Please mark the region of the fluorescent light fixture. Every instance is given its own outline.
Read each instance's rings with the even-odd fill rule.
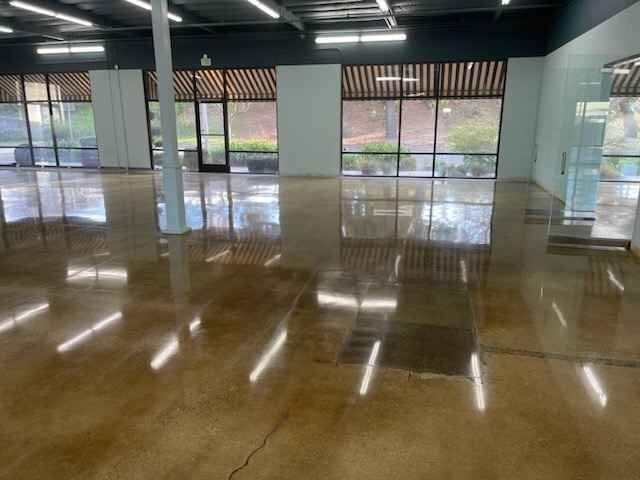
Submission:
[[[368,34],[360,36],[360,42],[378,42],[405,41],[407,37],[405,33],[389,33],[391,34],[383,33],[379,34]]]
[[[52,17],[67,21],[73,23],[89,27],[94,25],[91,22],[77,17],[64,14],[60,13],[44,8],[20,1],[16,0],[9,1],[9,4],[14,7]]]
[[[355,43],[359,42],[360,38],[358,35],[346,35],[342,36],[320,36],[315,39],[316,44],[328,44],[349,43]]]
[[[511,0],[501,0],[501,4],[504,6],[509,5]]]
[[[634,63],[634,67],[640,67],[640,61],[638,61]]]
[[[598,379],[594,373],[590,365],[584,365],[583,370],[589,386],[597,396],[598,400],[602,407],[606,407],[608,399],[606,394],[603,389]]]
[[[5,33],[11,33],[15,32],[11,28],[3,26],[0,26],[0,32]]]
[[[39,48],[36,50],[38,54],[42,55],[61,54],[67,54],[71,53],[69,47],[42,47],[44,48]]]
[[[363,397],[367,393],[374,368],[376,364],[377,358],[381,344],[381,340],[377,340],[374,344],[369,358],[361,384],[360,393]]]
[[[631,73],[631,70],[627,68],[615,68],[613,71],[614,74],[621,75],[627,75]]]
[[[399,81],[403,78],[399,77],[395,77],[391,76],[393,77],[376,77],[376,81],[378,82],[382,82]]]
[[[150,11],[152,11],[152,7],[150,3],[140,0],[124,0],[127,2],[140,8]],[[170,12],[169,11],[167,17],[171,20],[178,22],[182,22],[183,19],[179,16]]]
[[[552,309],[553,309],[561,324],[564,328],[567,328],[567,323],[565,318],[562,312],[556,302],[554,302],[556,301],[552,302]]]
[[[271,17],[275,19],[276,19],[280,18],[280,14],[277,11],[261,2],[258,0],[246,0],[250,3]]]
[[[62,353],[70,350],[90,337],[94,334],[102,330],[108,326],[122,318],[122,312],[118,312],[102,320],[86,330],[84,330],[67,341],[61,344],[57,347],[57,351]]]
[[[262,373],[267,367],[274,357],[282,347],[286,341],[287,337],[287,332],[286,330],[280,333],[269,350],[263,355],[258,363],[254,369],[251,373],[249,378],[252,383],[256,382]]]
[[[18,326],[25,321],[31,319],[33,316],[46,310],[49,308],[49,303],[44,303],[31,308],[12,318],[0,323],[0,333],[10,330]]]
[[[388,12],[390,9],[390,8],[386,0],[376,0],[377,3],[380,10],[384,12]]]
[[[153,370],[158,370],[164,366],[169,360],[171,358],[177,354],[179,350],[179,342],[178,338],[174,334],[171,338],[151,360],[150,365]]]
[[[70,47],[70,52],[73,53],[103,53],[105,50],[104,46],[98,45],[89,45],[87,46],[74,46]]]
[[[417,78],[407,77],[402,79],[403,82],[412,83],[418,82],[420,80]]]
[[[452,108],[448,107],[444,107],[443,109],[443,113],[449,114],[452,113]]]

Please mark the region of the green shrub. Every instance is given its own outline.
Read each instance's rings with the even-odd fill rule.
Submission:
[[[266,152],[276,152],[278,149],[277,142],[273,140],[261,139],[248,139],[246,140],[230,140],[229,147],[229,151],[244,151],[249,152],[253,151]]]
[[[498,128],[494,125],[492,125],[480,120],[472,119],[461,123],[451,129],[447,137],[446,141],[451,152],[468,152],[489,153],[495,150],[498,140]]]

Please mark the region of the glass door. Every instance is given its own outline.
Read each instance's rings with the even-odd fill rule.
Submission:
[[[206,102],[198,104],[199,135],[201,163],[201,171],[214,172],[221,172],[228,173],[229,169],[225,131],[225,108],[223,103],[217,102]]]

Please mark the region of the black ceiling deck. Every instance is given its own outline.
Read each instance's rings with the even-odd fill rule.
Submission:
[[[294,31],[301,27],[309,31],[340,29],[385,28],[384,16],[374,0],[273,0],[288,13],[278,21],[272,19],[245,0],[171,0],[169,9],[185,19],[179,24],[171,22],[174,35],[203,35],[233,31],[253,32],[266,31]],[[26,0],[30,3],[91,21],[95,26],[86,27],[10,6],[8,0],[0,0],[0,24],[15,29],[14,34],[0,34],[0,43],[39,42],[43,41],[143,37],[150,37],[150,13],[122,0]],[[545,29],[558,10],[568,0],[512,0],[508,7],[500,7],[500,0],[388,0],[399,27],[412,27],[465,24],[470,22],[494,24],[506,21],[535,22]]]

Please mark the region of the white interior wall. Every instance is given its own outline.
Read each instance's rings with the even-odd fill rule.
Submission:
[[[341,122],[341,65],[307,65],[303,66],[277,66],[277,93],[279,156],[279,171],[282,176],[336,176],[340,174]]]
[[[563,123],[565,104],[564,84],[571,67],[579,63],[582,68],[589,67],[597,69],[603,66],[605,62],[640,53],[640,37],[637,33],[637,26],[640,22],[640,3],[636,3],[594,28],[548,55],[545,59],[536,142],[537,160],[533,173],[533,178],[540,186],[564,199],[564,190],[560,188],[562,152],[567,150],[566,139],[563,133]]]
[[[502,180],[529,180],[534,156],[535,142],[542,76],[544,65],[544,57],[534,57],[530,58],[510,58],[508,62],[507,77],[503,110],[498,171],[498,178]]]
[[[101,167],[130,168],[151,168],[144,89],[141,70],[98,70],[90,72],[94,115]]]

